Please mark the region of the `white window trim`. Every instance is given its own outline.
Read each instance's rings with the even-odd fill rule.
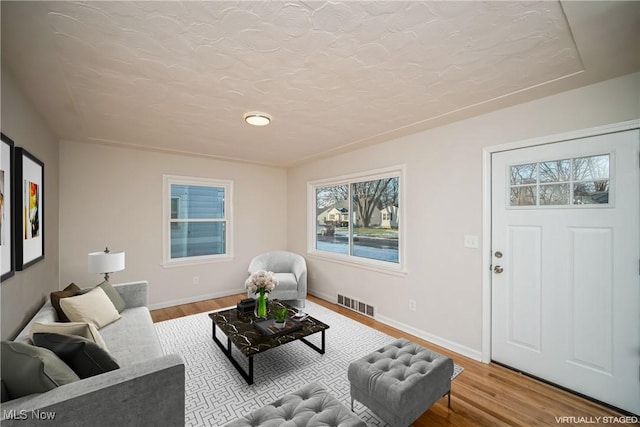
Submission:
[[[216,179],[170,175],[163,175],[163,195],[162,197],[163,210],[162,226],[163,252],[162,267],[175,267],[220,262],[224,262],[233,260],[233,181]],[[170,227],[171,213],[171,184],[200,186],[221,187],[225,188],[225,207],[224,207],[226,226],[226,239],[225,243],[226,253],[218,255],[210,255],[175,259],[171,259]]]
[[[312,257],[324,260],[392,275],[403,276],[407,275],[406,260],[407,221],[405,196],[407,188],[405,164],[334,177],[316,180],[307,182],[308,216],[307,233],[307,254]],[[398,263],[393,263],[344,254],[318,250],[316,248],[316,187],[338,185],[360,181],[376,180],[395,176],[399,177],[399,199],[398,214],[399,228]]]

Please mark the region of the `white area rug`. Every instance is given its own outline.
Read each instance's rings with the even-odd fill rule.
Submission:
[[[331,327],[326,332],[326,353],[321,355],[301,342],[296,341],[254,356],[254,384],[249,386],[212,340],[212,322],[207,313],[199,314],[162,322],[155,324],[165,354],[176,353],[184,357],[186,368],[186,426],[222,426],[297,389],[310,382],[319,382],[348,407],[350,407],[350,396],[347,370],[349,363],[391,342],[394,338],[350,319],[308,300],[304,311]],[[372,413],[368,408],[356,402],[354,410],[369,426],[386,426],[387,424]],[[319,333],[306,338],[319,346],[321,337]],[[247,359],[237,351],[233,356],[242,363]],[[454,377],[464,369],[455,364]],[[218,330],[218,337],[222,339],[222,334]]]

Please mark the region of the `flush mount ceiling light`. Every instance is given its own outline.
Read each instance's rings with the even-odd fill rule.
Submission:
[[[244,115],[244,120],[249,124],[255,126],[265,126],[271,123],[272,118],[268,114],[260,112],[249,112]]]

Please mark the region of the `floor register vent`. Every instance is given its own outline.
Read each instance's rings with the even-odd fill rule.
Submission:
[[[374,306],[365,303],[355,299],[339,294],[338,293],[337,298],[338,304],[345,307],[357,312],[373,318],[375,313]]]

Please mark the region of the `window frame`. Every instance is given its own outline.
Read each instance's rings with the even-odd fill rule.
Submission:
[[[405,164],[345,175],[308,181],[307,186],[307,254],[312,257],[365,269],[393,275],[403,276],[407,275],[406,258],[407,237],[406,228],[406,193],[407,185],[405,169]],[[398,209],[397,213],[398,227],[398,263],[360,257],[350,254],[353,241],[349,239],[349,254],[344,254],[316,249],[317,243],[317,225],[316,190],[321,187],[347,185],[350,193],[351,184],[364,181],[372,181],[391,177],[398,177]],[[350,235],[352,235],[352,223],[350,219]]]
[[[170,267],[211,263],[216,262],[231,261],[233,258],[233,181],[219,179],[170,175],[163,175],[163,194],[162,199],[163,207],[162,211],[163,247],[163,252],[162,267]],[[173,198],[171,195],[171,185],[201,186],[206,187],[224,188],[224,218],[205,219],[208,221],[221,222],[225,222],[225,253],[221,254],[175,258],[171,258],[171,225],[174,221],[171,217]]]

